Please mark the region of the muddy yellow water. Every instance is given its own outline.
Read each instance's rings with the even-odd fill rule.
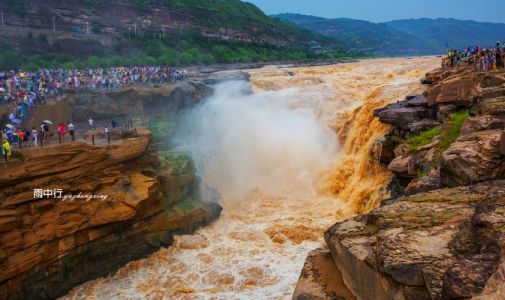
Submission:
[[[375,207],[386,194],[381,190],[390,180],[391,174],[370,158],[370,148],[374,141],[388,132],[388,127],[379,123],[372,115],[373,109],[398,100],[411,93],[422,92],[423,88],[419,81],[425,73],[439,65],[436,57],[368,60],[331,66],[292,68],[268,67],[250,72],[253,95],[230,95],[225,92],[236,87],[226,85],[221,88],[224,92],[215,102],[206,115],[219,115],[219,110],[237,109],[205,124],[217,127],[212,132],[212,141],[218,140],[210,157],[201,163],[206,169],[201,173],[206,183],[217,188],[222,194],[221,204],[224,209],[220,219],[192,235],[176,236],[174,246],[159,251],[147,258],[130,263],[109,277],[89,282],[75,289],[64,298],[75,299],[290,299],[306,255],[311,250],[323,245],[323,232],[335,222]],[[237,100],[242,97],[247,105],[234,107]],[[254,107],[265,106],[276,104],[267,110]],[[281,103],[274,104],[282,97]]]

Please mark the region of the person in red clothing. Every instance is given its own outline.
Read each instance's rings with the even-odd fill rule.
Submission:
[[[58,130],[61,142],[62,141],[64,141],[65,133],[65,125],[62,123],[61,122],[58,126]]]

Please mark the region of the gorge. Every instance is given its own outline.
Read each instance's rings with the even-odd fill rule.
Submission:
[[[323,232],[334,223],[377,207],[382,200],[387,198],[387,187],[393,174],[372,158],[370,148],[376,140],[389,133],[389,127],[373,116],[372,110],[401,99],[407,94],[423,92],[424,88],[418,79],[438,65],[438,57],[378,59],[329,66],[289,68],[269,67],[250,71],[250,84],[235,82],[217,86],[215,95],[188,115],[193,127],[181,126],[186,130],[179,133],[181,145],[191,150],[198,170],[204,182],[217,188],[222,197],[219,203],[225,208],[217,222],[192,234],[175,236],[173,246],[161,249],[147,258],[132,262],[111,276],[89,282],[71,291],[64,299],[76,299],[87,297],[104,299],[119,298],[260,298],[287,299],[291,298],[305,258],[308,252],[323,245]],[[208,149],[199,144],[203,135],[203,146],[212,145]]]

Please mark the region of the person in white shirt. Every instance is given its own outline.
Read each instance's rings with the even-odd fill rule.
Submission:
[[[33,127],[31,133],[33,140],[34,145],[37,146],[38,142],[38,132],[36,128],[37,127]]]
[[[72,140],[73,142],[75,139],[75,135],[74,126],[72,122],[69,122],[67,125],[68,130]]]
[[[94,124],[94,120],[91,118],[88,119],[89,128],[90,130],[94,130],[95,129]]]

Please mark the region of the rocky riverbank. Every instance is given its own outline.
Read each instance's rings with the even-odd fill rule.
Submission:
[[[76,142],[18,153],[8,163],[0,165],[0,265],[2,269],[0,281],[0,299],[46,299],[61,296],[80,283],[112,273],[127,262],[145,257],[161,247],[171,245],[174,234],[188,233],[203,225],[208,224],[219,216],[221,208],[218,204],[201,202],[193,162],[185,154],[150,147],[152,137],[149,131],[138,129],[138,136],[122,140],[106,146],[95,146],[82,142]],[[64,194],[107,195],[107,199],[86,199],[64,200],[56,196],[34,197],[34,189],[54,190],[61,189]]]
[[[346,287],[359,299],[504,299],[505,289],[505,158],[505,138],[503,132],[505,121],[505,75],[503,71],[479,72],[470,69],[436,70],[427,74],[423,82],[429,85],[423,95],[410,95],[406,99],[373,111],[381,122],[391,125],[391,132],[379,143],[380,149],[373,155],[396,175],[393,186],[403,191],[402,196],[383,201],[382,205],[368,213],[336,224],[325,232],[325,241]],[[305,290],[300,283],[294,299],[324,299],[320,295],[335,295],[335,299],[348,297],[340,290],[316,280],[320,284]],[[314,270],[309,270],[306,263],[300,282]],[[330,267],[316,269],[324,273]],[[323,258],[324,252],[312,254]]]

